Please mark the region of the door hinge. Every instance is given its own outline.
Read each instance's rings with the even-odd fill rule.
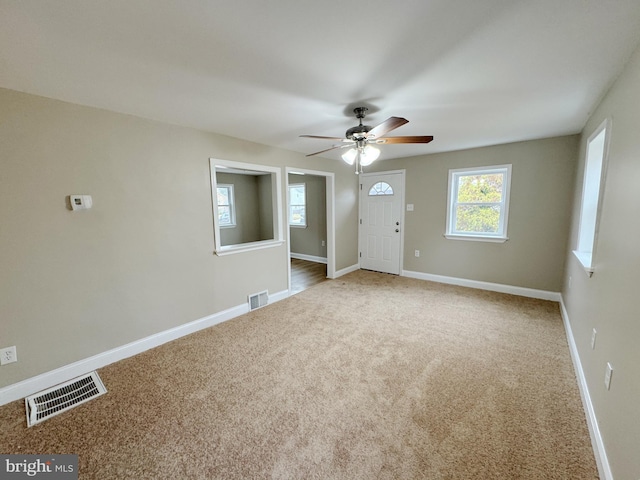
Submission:
[[[360,190],[362,190],[363,184],[360,184]]]
[[[362,253],[360,251],[359,253],[359,257],[361,258],[362,257]]]
[[[362,225],[362,219],[359,220],[360,225]]]

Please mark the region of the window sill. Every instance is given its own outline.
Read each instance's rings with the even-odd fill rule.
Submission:
[[[500,237],[496,236],[494,237],[474,235],[450,234],[443,235],[448,239],[456,240],[475,241],[486,242],[499,243],[503,243],[507,241],[509,237]]]
[[[296,225],[291,224],[289,225],[291,228],[306,229],[307,227],[307,225]]]
[[[592,254],[589,252],[585,252],[574,250],[573,249],[573,253],[583,267],[587,275],[590,277],[592,276],[595,270],[592,261]]]
[[[223,256],[233,254],[249,251],[257,250],[281,246],[285,242],[281,240],[266,240],[264,241],[253,242],[247,243],[234,245],[224,246],[216,249],[214,253],[219,256]]]

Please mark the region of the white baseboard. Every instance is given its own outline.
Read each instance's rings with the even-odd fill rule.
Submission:
[[[0,389],[0,406],[25,397],[63,382],[118,361],[130,357],[184,336],[229,320],[249,312],[248,304],[242,304],[206,317],[184,324],[101,353],[93,356],[10,385]],[[273,303],[289,297],[290,292],[287,290],[269,295],[269,303]]]
[[[578,382],[580,392],[593,448],[600,478],[604,480],[613,480],[613,476],[611,470],[606,453],[603,440],[599,428],[596,415],[593,406],[577,347],[572,331],[567,311],[561,296],[560,303],[562,316],[572,359]]]
[[[318,263],[327,264],[328,262],[327,258],[326,257],[322,257],[290,252],[290,256],[291,258],[309,261]]]
[[[561,299],[561,294],[558,292],[554,292],[534,289],[487,282],[430,274],[419,272],[403,270],[401,275],[406,277],[436,282],[492,291],[528,297],[559,302]]]
[[[336,271],[334,276],[333,278],[335,279],[352,272],[359,270],[360,268],[358,264],[356,264],[349,267]]]

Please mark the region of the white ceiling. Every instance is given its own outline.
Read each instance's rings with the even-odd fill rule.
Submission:
[[[401,0],[397,2],[337,0],[0,0],[0,86],[12,89],[219,133],[307,154],[330,147],[332,142],[299,138],[300,133],[343,137],[345,129],[357,124],[351,109],[362,104],[371,108],[365,123],[374,126],[392,115],[406,117],[410,122],[390,135],[435,135],[435,140],[429,145],[385,145],[381,158],[401,157],[575,133],[581,130],[589,114],[616,77],[640,41],[640,0]],[[325,156],[338,159],[336,151]]]

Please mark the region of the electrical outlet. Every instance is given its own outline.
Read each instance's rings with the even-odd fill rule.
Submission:
[[[420,250],[415,250],[415,257],[420,257]]]
[[[591,343],[591,348],[594,349],[595,349],[596,341],[597,331],[595,328],[592,330]]]
[[[0,350],[0,365],[5,365],[10,363],[17,362],[17,355],[16,346],[7,347]]]
[[[321,245],[323,247],[327,246],[326,245],[326,241],[324,240],[322,240]]]
[[[607,365],[605,375],[605,385],[608,391],[610,388],[612,375],[613,369],[612,365],[608,362]]]

